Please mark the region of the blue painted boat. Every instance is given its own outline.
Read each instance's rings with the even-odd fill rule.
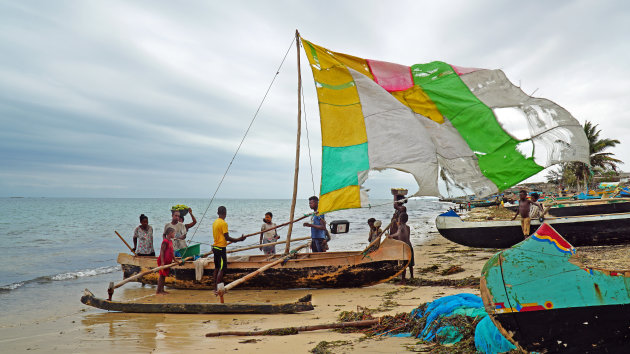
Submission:
[[[630,350],[630,270],[618,271],[589,268],[580,263],[575,248],[547,224],[543,224],[534,234],[519,244],[495,254],[483,267],[480,285],[481,294],[486,310],[503,335],[520,349],[527,351],[575,353],[622,353]]]

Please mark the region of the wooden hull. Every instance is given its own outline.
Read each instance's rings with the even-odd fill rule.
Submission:
[[[364,256],[359,252],[334,252],[298,254],[297,259],[291,259],[283,265],[274,266],[238,287],[244,289],[281,289],[304,288],[346,288],[368,286],[389,280],[402,272],[407,266],[411,258],[411,249],[403,242],[387,238],[377,250]],[[166,285],[171,288],[188,289],[214,289],[213,278],[214,264],[210,262],[204,268],[201,280],[196,280],[194,265],[189,263],[171,268],[170,274],[166,279]],[[248,274],[271,262],[264,256],[253,256],[229,257],[227,269],[224,275],[224,282],[227,284]],[[118,262],[122,267],[124,279],[140,272],[157,266],[156,257],[137,257],[121,253],[118,257]],[[147,284],[157,284],[158,273],[152,273],[141,278],[137,281]]]
[[[548,214],[555,217],[574,216],[594,215],[620,213],[630,213],[630,202],[606,202],[602,201],[597,203],[591,203],[580,205],[565,204],[563,205],[555,206],[549,209]],[[514,211],[519,207],[517,206],[512,206],[507,208]]]
[[[587,246],[625,244],[630,243],[630,213],[563,217],[557,218],[547,218],[543,221],[553,226],[569,242],[575,246]],[[482,248],[509,248],[524,239],[519,219],[512,221],[498,221],[466,222],[457,217],[441,216],[436,217],[436,226],[441,235],[453,242],[467,246]],[[532,231],[542,224],[538,219],[532,219],[531,224]]]
[[[310,294],[305,302],[301,298],[298,302],[283,304],[270,304],[266,303],[248,304],[237,303],[233,304],[207,303],[129,303],[105,300],[94,297],[94,295],[86,289],[85,293],[81,298],[81,302],[90,306],[109,311],[132,313],[174,313],[197,314],[263,314],[286,313],[293,313],[313,310],[314,308],[310,301]]]
[[[630,282],[630,271],[615,271],[587,268],[580,263],[574,248],[549,225],[543,225],[531,237],[515,246],[494,255],[485,265],[482,271],[480,289],[486,310],[501,333],[519,348],[527,351],[575,353],[627,352],[630,342],[630,298],[627,286]]]

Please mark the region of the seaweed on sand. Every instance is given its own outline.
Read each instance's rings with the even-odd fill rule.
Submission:
[[[311,353],[318,354],[325,354],[334,353],[328,349],[332,348],[352,344],[352,342],[350,341],[346,341],[341,340],[337,341],[332,341],[330,342],[326,341],[322,341],[317,344],[317,346],[310,350]]]
[[[407,286],[445,286],[458,288],[469,287],[478,287],[480,283],[479,277],[470,276],[465,278],[459,279],[441,279],[437,280],[418,278],[407,279]]]

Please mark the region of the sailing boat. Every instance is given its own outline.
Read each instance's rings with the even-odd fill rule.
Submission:
[[[588,143],[581,126],[567,111],[547,100],[532,98],[510,83],[501,70],[486,70],[460,67],[439,62],[409,66],[361,58],[331,51],[304,39],[296,31],[296,40],[305,50],[313,75],[318,97],[322,137],[322,165],[319,214],[342,209],[365,207],[369,205],[366,191],[361,187],[371,170],[396,169],[413,175],[420,189],[413,196],[439,196],[438,179],[474,191],[480,198],[510,187],[555,163],[567,161],[588,161]],[[374,252],[336,252],[301,254],[282,265],[277,265],[245,283],[242,288],[279,289],[301,287],[317,288],[367,286],[393,278],[407,267],[411,258],[411,248],[402,242],[386,238]],[[193,289],[212,289],[213,264],[207,264],[200,282],[195,280],[193,266],[187,265],[172,267],[171,276],[166,278],[166,286]],[[229,282],[270,262],[264,255],[228,258],[228,268],[223,280]],[[118,259],[126,278],[156,265],[155,258],[120,254]],[[299,154],[301,110],[300,94],[301,79],[298,75],[298,127],[294,186],[290,221],[294,220]],[[501,121],[496,112],[509,110],[509,117],[518,124]],[[139,278],[140,282],[154,284],[158,278],[154,274]],[[290,223],[287,235],[286,253],[288,253],[292,228]],[[528,134],[522,135],[522,127],[527,127]]]

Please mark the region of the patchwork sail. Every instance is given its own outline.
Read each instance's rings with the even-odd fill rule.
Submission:
[[[322,136],[322,169],[319,212],[367,206],[367,193],[360,188],[371,170],[396,169],[413,175],[419,187],[414,196],[439,196],[438,182],[440,178],[448,184],[472,190],[479,197],[487,196],[511,187],[551,165],[569,161],[589,162],[588,142],[580,123],[560,106],[546,99],[530,97],[510,82],[502,71],[460,67],[437,61],[409,66],[362,58],[335,52],[301,39],[313,73],[318,96]]]

